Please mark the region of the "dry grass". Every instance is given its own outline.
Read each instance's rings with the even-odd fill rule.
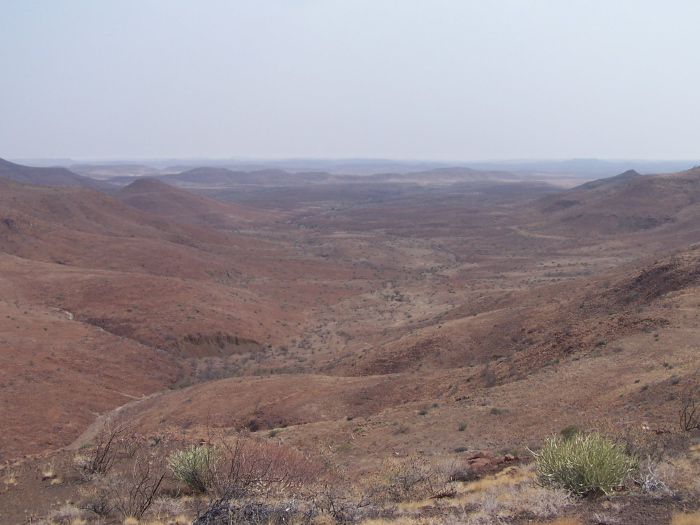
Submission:
[[[673,515],[671,525],[700,525],[700,512],[696,512],[692,513],[678,513]]]
[[[574,503],[567,491],[546,489],[527,483],[517,483],[510,485],[502,485],[485,491],[479,499],[475,502],[478,507],[475,513],[469,515],[467,523],[472,524],[479,524],[496,523],[503,520],[512,519],[520,515],[533,515],[539,518],[548,518],[556,516],[565,508],[570,506]]]
[[[490,524],[510,520],[525,515],[534,516],[540,519],[552,518],[560,514],[562,510],[574,504],[573,500],[566,491],[545,489],[536,484],[532,465],[521,467],[515,467],[467,484],[454,484],[455,489],[462,492],[452,499],[435,500],[427,499],[401,503],[396,509],[403,523],[420,523],[423,518],[417,516],[426,505],[453,509],[444,513],[442,520],[447,523]],[[377,525],[385,522],[372,520],[365,522]],[[390,523],[399,523],[393,519]],[[579,524],[575,521],[570,523]]]
[[[182,523],[185,524],[191,523],[193,518],[187,516],[187,508],[192,498],[184,497],[176,498],[162,497],[155,500],[148,512],[149,519],[153,520],[154,524],[163,521],[176,524]]]
[[[560,490],[551,490],[540,487],[535,484],[535,475],[532,465],[507,469],[497,474],[469,484],[466,488],[468,493],[459,499],[464,509],[476,508],[475,512],[467,513],[467,523],[474,524],[484,524],[497,522],[524,514],[534,515],[538,518],[550,518],[556,516],[565,508],[574,503],[567,492]]]
[[[139,525],[190,525],[194,519],[184,516],[175,516],[177,517],[166,519],[155,519],[143,520],[139,522],[138,521]]]
[[[583,522],[577,517],[561,517],[563,518],[558,518],[553,521],[549,521],[545,522],[540,521],[532,522],[532,525],[583,525]]]
[[[435,523],[435,519],[425,518],[419,518],[404,516],[393,519],[372,519],[366,520],[361,523],[364,525],[431,525]]]
[[[48,479],[53,479],[56,475],[54,463],[55,462],[51,461],[50,462],[44,465],[41,470],[43,478]]]
[[[482,492],[506,485],[511,485],[523,482],[534,482],[534,475],[532,465],[528,465],[523,467],[515,467],[504,470],[492,476],[485,477],[465,485],[465,491],[471,493],[478,492]]]
[[[48,517],[50,525],[82,525],[87,523],[87,512],[71,504],[68,503],[63,505],[59,508],[51,512]]]

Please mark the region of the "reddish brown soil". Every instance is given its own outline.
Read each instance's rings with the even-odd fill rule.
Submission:
[[[0,452],[5,460],[82,443],[79,437],[98,416],[143,397],[112,417],[133,423],[140,434],[197,437],[211,428],[248,428],[262,434],[285,426],[274,438],[343,467],[351,478],[373,470],[386,458],[416,454],[452,457],[457,447],[523,450],[567,425],[671,428],[677,425],[678,396],[699,366],[700,255],[695,247],[698,209],[690,192],[700,175],[697,170],[671,176],[637,177],[609,185],[550,194],[553,189],[535,185],[454,184],[429,187],[397,181],[317,185],[307,188],[252,188],[236,196],[221,188],[200,188],[209,198],[148,180],[119,191],[119,200],[86,188],[38,186],[0,179],[0,305],[1,413],[4,426]],[[214,201],[215,193],[237,202]]]

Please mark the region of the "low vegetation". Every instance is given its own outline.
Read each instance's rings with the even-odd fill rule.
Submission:
[[[549,438],[530,461],[519,459],[483,471],[471,466],[469,454],[436,458],[419,455],[385,460],[376,471],[359,482],[346,481],[337,467],[312,461],[299,452],[266,437],[241,432],[219,433],[209,431],[207,440],[191,443],[167,438],[141,439],[124,427],[106,427],[95,438],[91,446],[78,451],[73,462],[73,482],[80,486],[78,502],[51,510],[43,525],[121,524],[228,525],[235,523],[262,524],[311,524],[316,525],[370,523],[420,524],[430,515],[430,523],[486,524],[540,519],[542,524],[563,515],[575,517],[583,497],[610,496],[631,491],[657,498],[675,494],[669,486],[680,482],[677,473],[681,458],[663,462],[661,453],[651,454],[651,450],[667,450],[670,442],[682,442],[685,433],[657,435],[645,432],[643,440],[623,442],[580,428]],[[609,504],[595,515],[607,517],[601,523],[628,523],[611,514]],[[676,513],[673,523],[690,523],[694,514],[684,506],[685,511]],[[51,474],[66,476],[65,465],[51,462]],[[641,462],[629,449],[636,447],[647,459]],[[90,475],[85,474],[86,465],[91,466]],[[673,463],[676,472],[668,472]],[[84,466],[76,471],[75,464]]]
[[[195,491],[205,493],[211,486],[213,477],[221,458],[219,451],[216,446],[205,444],[196,444],[184,449],[173,452],[170,456],[169,461],[169,465],[175,478]]]
[[[577,432],[564,439],[556,436],[549,439],[541,450],[535,454],[538,481],[545,486],[565,489],[578,496],[608,494],[625,485],[638,468],[638,457],[627,454],[623,445],[603,436],[599,432],[583,433]]]

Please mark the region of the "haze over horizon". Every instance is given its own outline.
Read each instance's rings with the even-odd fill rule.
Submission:
[[[85,1],[4,2],[0,36],[0,68],[7,81],[0,84],[0,157],[12,159],[45,158],[103,159],[136,158],[237,158],[241,159],[342,158],[459,160],[512,159],[698,159],[696,123],[700,116],[700,103],[694,90],[700,78],[695,62],[695,22],[700,14],[700,4],[684,0],[661,3],[646,1],[519,2],[515,0],[418,2],[307,0],[170,1],[98,3]]]

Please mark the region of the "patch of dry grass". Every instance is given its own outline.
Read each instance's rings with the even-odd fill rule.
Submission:
[[[467,524],[482,524],[495,523],[505,520],[512,519],[520,515],[533,515],[539,518],[548,518],[557,516],[561,511],[575,503],[566,491],[546,489],[529,483],[516,483],[508,485],[504,484],[484,491],[481,496],[476,502],[477,510],[469,515]]]
[[[454,484],[458,490],[457,497],[439,500],[429,499],[401,503],[396,509],[402,520],[409,519],[409,523],[418,523],[423,518],[419,516],[421,509],[427,506],[444,508],[442,521],[446,523],[488,524],[497,523],[525,515],[543,519],[553,518],[560,514],[562,510],[574,504],[574,500],[566,491],[547,489],[537,485],[532,465],[507,469],[498,473],[467,484]],[[578,525],[578,521],[572,521],[570,525]],[[379,525],[379,522],[371,521],[372,525]],[[568,525],[565,520],[561,525]],[[391,523],[399,523],[393,519]]]
[[[52,525],[82,525],[86,524],[89,513],[69,503],[67,503],[49,513],[48,522]]]
[[[691,513],[677,513],[673,515],[671,525],[700,525],[700,512],[695,512]]]
[[[503,470],[492,476],[488,476],[478,480],[469,483],[465,485],[465,491],[471,493],[478,492],[482,492],[506,485],[511,485],[527,481],[534,482],[534,476],[531,465],[523,467],[515,467]]]
[[[566,517],[558,518],[553,521],[549,521],[545,522],[540,521],[532,522],[532,525],[584,525],[580,518],[573,516],[575,517]]]

